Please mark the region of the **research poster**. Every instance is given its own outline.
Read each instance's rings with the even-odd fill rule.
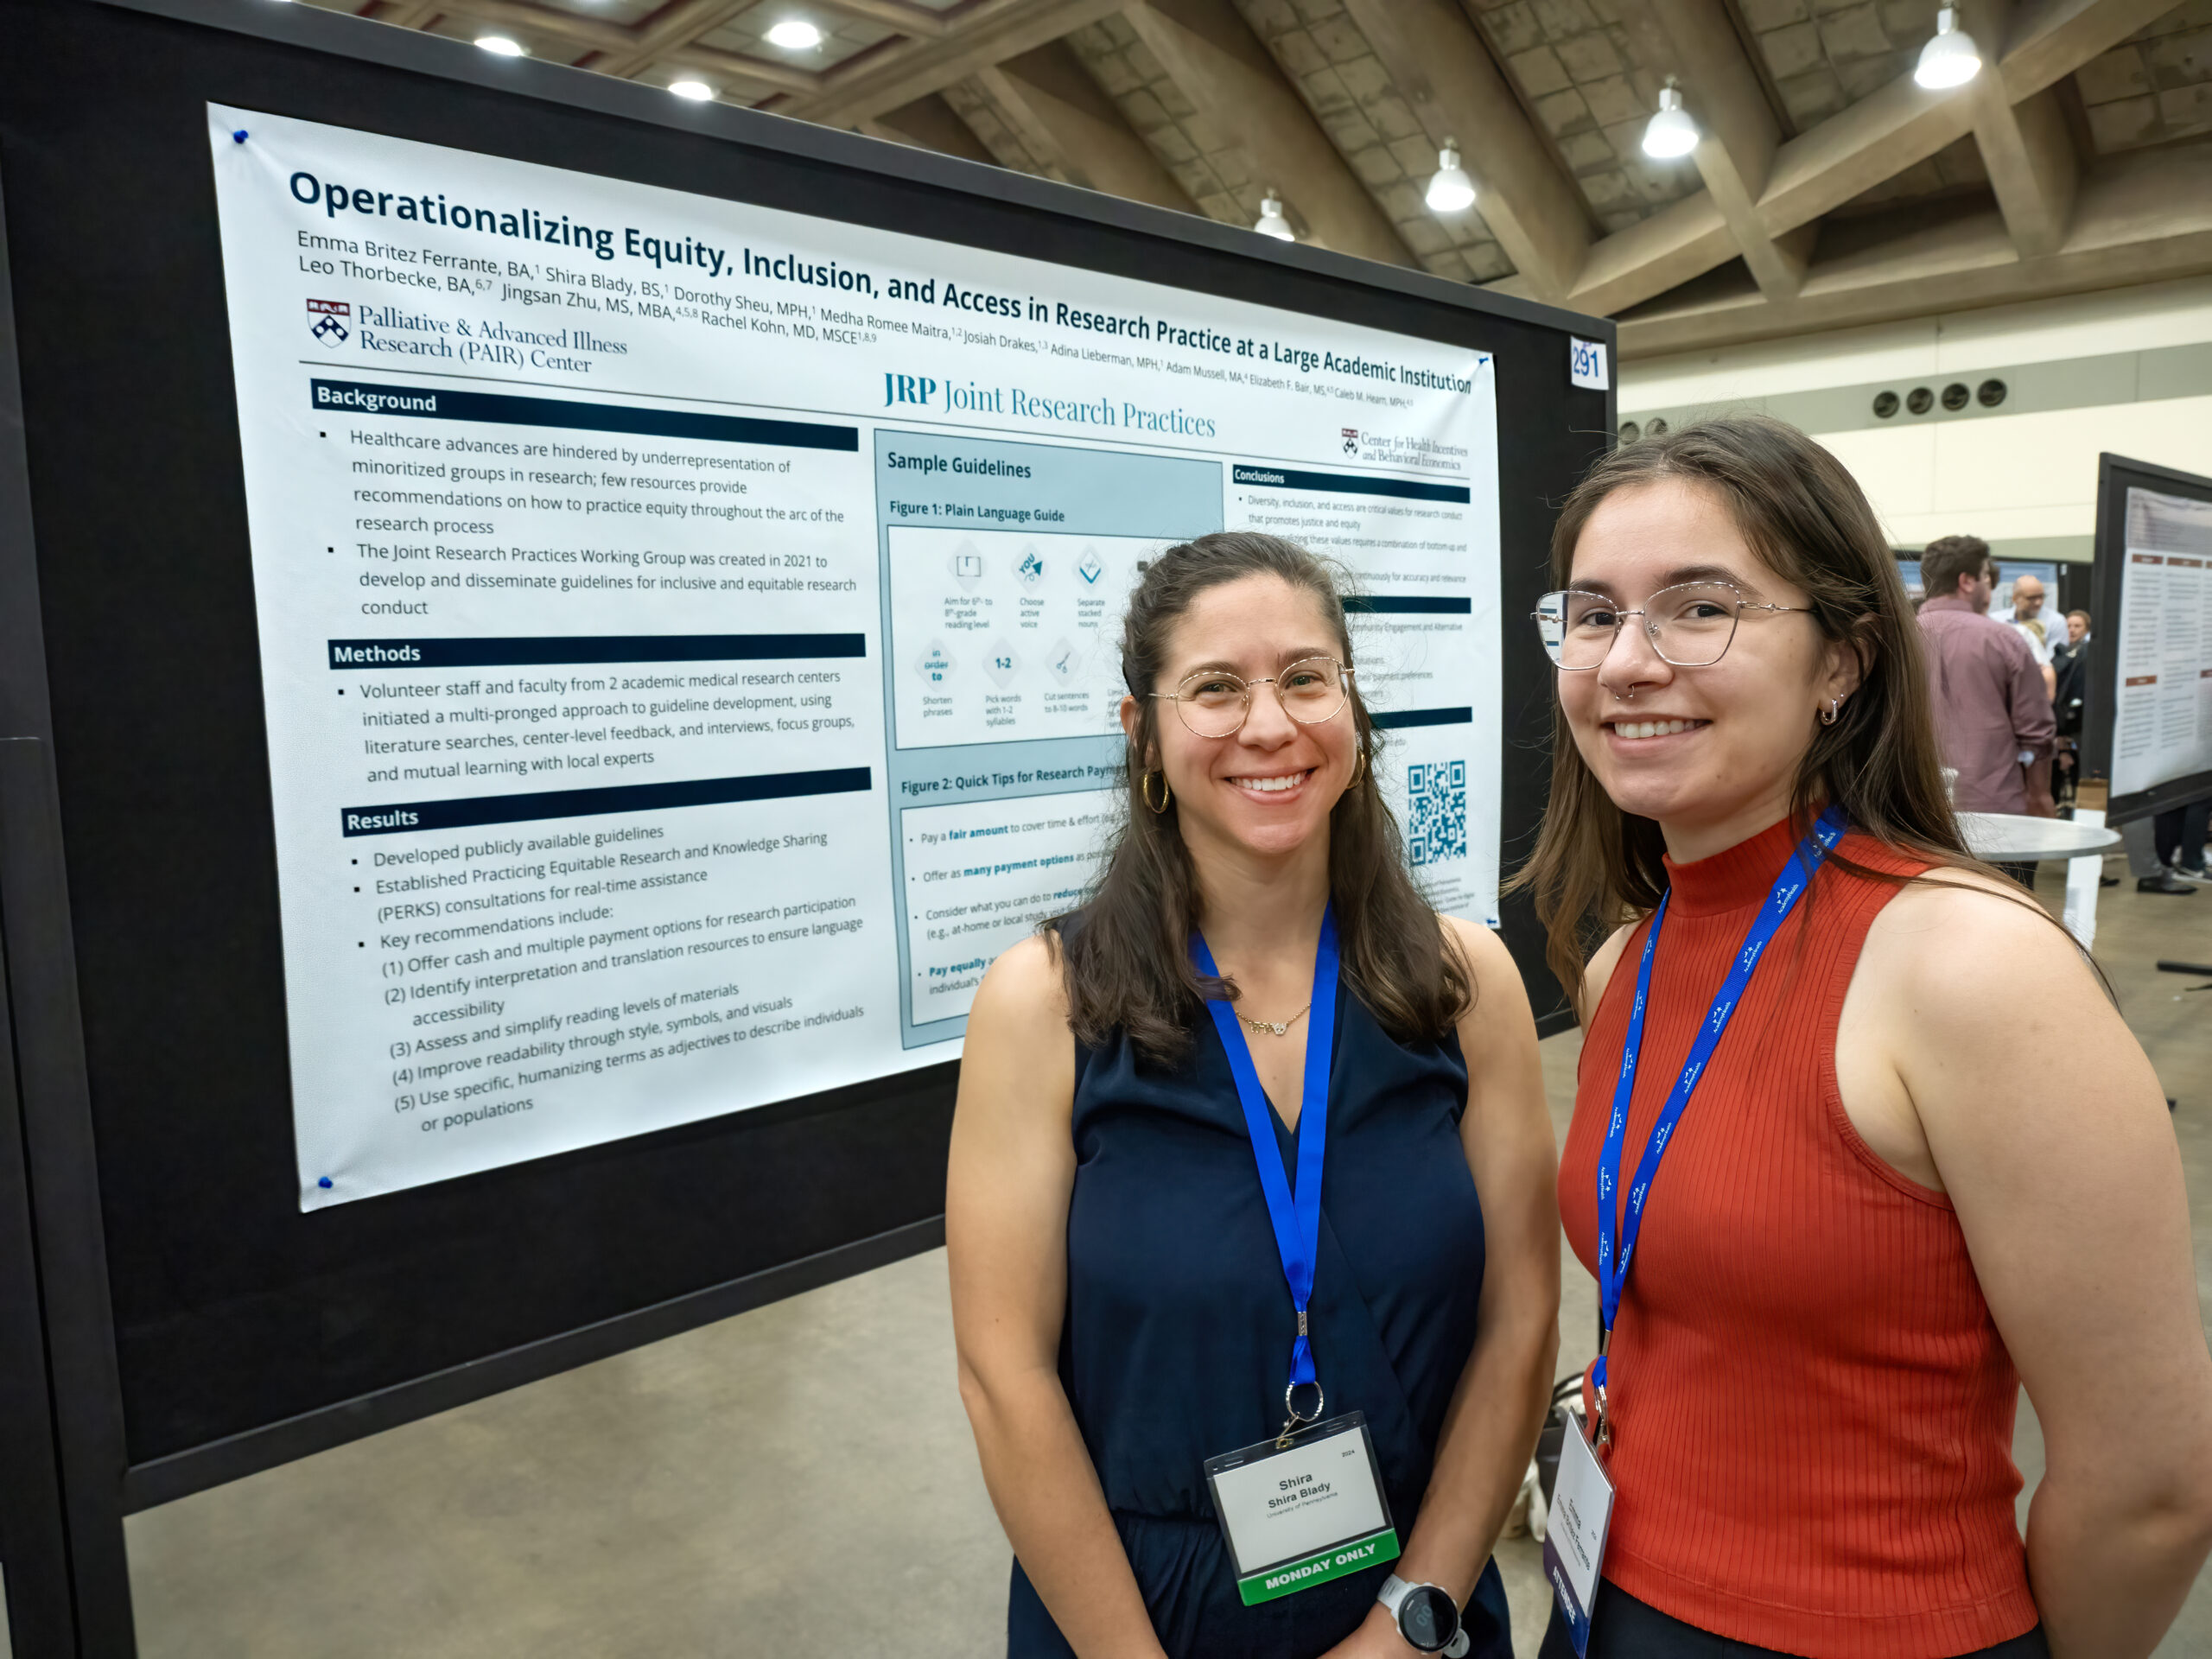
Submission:
[[[250,523],[276,826],[301,1203],[313,1210],[953,1058],[989,960],[1084,893],[1120,808],[1118,623],[1147,560],[1178,541],[1229,527],[1280,533],[1340,561],[1353,582],[1358,681],[1387,737],[1381,776],[1434,903],[1480,922],[1496,919],[1500,709],[1496,390],[1488,353],[993,251],[213,105],[209,112]]]
[[[2117,652],[2111,788],[2115,796],[2137,792],[2163,783],[2212,771],[2212,503],[2135,487],[2126,493],[2125,566]]]

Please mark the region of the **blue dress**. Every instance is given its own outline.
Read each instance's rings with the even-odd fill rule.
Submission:
[[[1205,1459],[1272,1437],[1281,1427],[1295,1321],[1226,1054],[1211,1020],[1200,1020],[1183,1060],[1166,1067],[1141,1056],[1118,1031],[1097,1048],[1077,1047],[1072,1129],[1078,1160],[1067,1225],[1068,1293],[1058,1372],[1156,1631],[1172,1659],[1302,1659],[1322,1654],[1359,1626],[1391,1568],[1383,1566],[1251,1607],[1243,1605],[1203,1473]],[[1311,1338],[1329,1414],[1365,1414],[1402,1541],[1418,1516],[1450,1399],[1471,1351],[1485,1260],[1482,1212],[1459,1135],[1467,1077],[1457,1040],[1400,1046],[1339,983]],[[1017,1561],[1009,1602],[1009,1659],[1073,1654]],[[1506,1599],[1495,1562],[1487,1565],[1465,1613],[1473,1659],[1511,1659]],[[1295,1137],[1274,1120],[1286,1173],[1295,1179]]]

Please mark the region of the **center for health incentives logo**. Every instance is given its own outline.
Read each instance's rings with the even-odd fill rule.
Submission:
[[[1344,453],[1349,456],[1357,455],[1360,432],[1356,429],[1341,429]]]
[[[319,340],[328,346],[342,345],[349,337],[349,332],[342,320],[350,317],[350,305],[346,302],[308,298],[306,304],[310,320],[310,332]]]

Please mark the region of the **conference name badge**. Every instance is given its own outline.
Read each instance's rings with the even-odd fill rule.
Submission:
[[[1313,1426],[1283,1441],[1274,1439],[1206,1459],[1204,1468],[1236,1571],[1240,1598],[1246,1606],[1268,1601],[1395,1560],[1401,1554],[1363,1414],[1355,1411]]]
[[[1578,1656],[1586,1654],[1591,1629],[1591,1619],[1616,1490],[1594,1454],[1580,1414],[1569,1413],[1548,1519],[1543,1555],[1544,1568]]]

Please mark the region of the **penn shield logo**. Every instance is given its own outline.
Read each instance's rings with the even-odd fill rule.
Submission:
[[[1358,451],[1359,433],[1357,429],[1340,429],[1344,452],[1348,456],[1355,456]]]
[[[351,317],[350,305],[346,302],[308,298],[306,304],[308,314],[310,333],[326,346],[336,346],[344,343],[351,337],[344,320]]]

